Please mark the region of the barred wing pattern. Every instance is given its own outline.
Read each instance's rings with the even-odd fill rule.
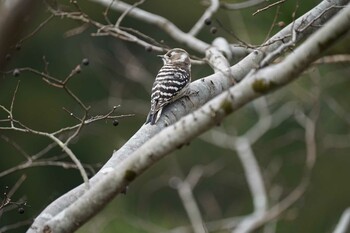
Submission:
[[[191,80],[190,74],[189,70],[183,67],[178,66],[171,64],[165,64],[160,70],[157,75],[155,81],[153,85],[151,99],[151,109],[149,115],[147,119],[146,124],[150,122],[152,125],[156,123],[161,115],[163,107],[181,97],[185,94],[187,87]]]

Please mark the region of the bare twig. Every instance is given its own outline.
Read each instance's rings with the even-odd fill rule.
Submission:
[[[223,9],[232,10],[239,10],[251,7],[264,3],[267,0],[248,0],[241,2],[237,3],[233,3],[221,2],[220,5]]]
[[[11,201],[11,198],[24,181],[26,179],[26,175],[22,175],[17,181],[13,187],[8,192],[8,186],[6,186],[6,191],[2,194],[4,195],[3,199],[0,204],[0,217],[1,217],[4,211],[4,209],[10,205],[18,205],[23,203],[19,203]]]
[[[270,53],[261,61],[260,66],[260,67],[264,67],[268,65],[272,62],[279,56],[287,49],[291,48],[295,46],[296,38],[297,38],[297,34],[296,30],[293,30],[292,33],[292,38],[289,42],[281,44],[276,50]]]
[[[316,65],[330,64],[337,63],[350,63],[350,54],[334,54],[336,55],[332,55],[324,56],[317,60],[312,64]]]
[[[115,27],[118,28],[119,28],[121,21],[128,15],[126,14],[130,14],[128,13],[132,11],[132,10],[145,2],[145,0],[139,0],[139,1],[134,3],[131,7],[123,12],[121,16],[120,16],[115,24]],[[112,0],[112,2],[111,5],[113,2]]]
[[[184,44],[193,49],[203,54],[209,46],[207,43],[194,37],[189,34],[182,31],[171,22],[163,17],[143,10],[139,8],[135,7],[128,15],[132,17],[136,18],[144,22],[156,25],[166,32],[173,38],[177,41]],[[96,2],[105,6],[109,6],[111,4],[110,8],[116,10],[120,12],[124,12],[132,6],[121,1],[111,3],[111,0],[90,0]],[[134,40],[134,42],[144,47],[151,46],[150,44],[144,44],[144,41]],[[155,48],[156,51],[159,48]]]
[[[273,3],[268,5],[268,6],[261,8],[256,11],[252,14],[254,16],[259,13],[268,9],[272,7],[280,4],[285,2],[285,0],[280,0],[278,1]]]
[[[23,226],[30,225],[33,221],[33,219],[31,218],[23,221],[21,221],[17,222],[13,224],[7,225],[0,228],[0,233],[4,233],[18,228]]]
[[[31,161],[31,157],[20,147],[17,143],[6,136],[4,135],[0,135],[1,138],[8,143],[10,143],[19,153],[25,157],[27,161]]]
[[[269,30],[265,38],[264,43],[269,39],[273,29],[275,27],[277,19],[279,15],[280,10],[280,6],[277,6],[274,18]]]
[[[54,16],[52,15],[50,15],[50,16],[37,26],[37,28],[35,29],[30,33],[24,37],[19,41],[19,44],[21,44],[26,40],[30,38],[39,32],[43,27],[47,25],[50,20],[51,22],[51,18],[52,20]]]
[[[321,18],[324,14],[328,12],[332,9],[337,8],[344,8],[345,6],[346,5],[342,6],[339,6],[333,5],[323,10],[318,16],[314,18],[304,26],[300,25],[299,29],[298,27],[297,30],[298,32],[302,32],[306,30],[308,28],[312,26],[316,26],[317,25],[313,25],[317,20]]]
[[[78,166],[74,163],[62,161],[43,160],[40,160],[36,161],[28,161],[24,163],[18,165],[8,169],[1,172],[0,173],[0,177],[4,177],[12,173],[19,171],[24,170],[28,168],[39,167],[46,167],[50,166],[55,167],[61,167],[65,169],[78,169]],[[84,164],[83,163],[83,167],[89,169],[91,173],[94,173],[94,171],[92,167],[88,165]]]
[[[22,175],[15,184],[10,190],[7,194],[7,195],[10,199],[11,197],[17,190],[22,184],[25,180],[26,179],[26,175]]]
[[[12,100],[10,110],[7,110],[4,106],[0,105],[0,107],[6,111],[10,116],[10,126],[8,127],[0,127],[0,129],[5,130],[11,130],[28,133],[29,132],[36,135],[44,136],[48,138],[49,138],[60,146],[69,156],[77,166],[84,181],[84,182],[88,188],[89,187],[89,183],[87,175],[83,167],[80,162],[71,150],[61,140],[52,134],[45,132],[37,131],[30,128],[26,126],[22,123],[14,119],[12,111],[13,111],[13,107],[16,93],[17,93],[18,86],[17,84]],[[19,125],[19,127],[15,126],[14,122],[15,123]]]

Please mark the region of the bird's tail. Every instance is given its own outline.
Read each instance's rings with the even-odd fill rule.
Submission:
[[[154,125],[155,123],[156,115],[158,114],[154,113],[149,112],[149,113],[146,120],[145,124],[151,123],[151,125]]]
[[[145,124],[151,123],[149,124],[154,125],[159,119],[161,115],[162,109],[158,110],[160,111],[154,112],[150,111],[147,117]]]

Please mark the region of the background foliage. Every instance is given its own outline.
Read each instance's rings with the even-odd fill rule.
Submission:
[[[71,29],[79,27],[79,23],[66,19],[54,18],[31,38],[23,42],[19,50],[14,49],[8,62],[6,70],[22,67],[30,67],[40,70],[44,69],[43,55],[49,63],[48,68],[52,76],[64,79],[83,58],[89,58],[89,66],[82,66],[82,73],[72,79],[70,86],[83,102],[92,107],[92,113],[105,113],[118,104],[117,114],[135,113],[134,117],[123,118],[115,128],[110,120],[85,127],[71,148],[84,164],[92,164],[96,170],[107,161],[113,150],[117,149],[144,123],[149,107],[150,91],[154,76],[162,64],[155,52],[149,52],[131,43],[122,42],[111,37],[100,37],[90,36],[96,30],[90,27],[78,35],[67,36]],[[199,138],[163,160],[133,183],[125,196],[119,196],[108,207],[78,232],[152,232],[161,227],[167,229],[189,224],[188,218],[176,190],[170,186],[173,177],[184,177],[197,166],[212,166],[212,171],[205,175],[193,190],[205,220],[209,221],[248,214],[252,209],[251,199],[240,162],[233,151],[219,148]],[[291,100],[308,114],[314,105],[311,93],[316,87],[321,89],[319,104],[320,116],[317,126],[317,161],[311,175],[311,181],[304,196],[283,215],[277,225],[277,232],[330,232],[337,222],[342,211],[350,205],[350,188],[348,184],[350,157],[349,125],[350,121],[349,68],[349,63],[314,66],[297,81],[267,97],[271,111]],[[75,119],[62,110],[63,106],[78,115],[83,111],[61,90],[48,85],[39,78],[29,73],[21,73],[18,77],[3,75],[0,82],[0,104],[9,106],[13,92],[19,79],[20,83],[13,112],[17,118],[33,128],[45,131],[51,131],[76,123]],[[279,192],[282,197],[300,183],[305,159],[304,129],[291,117],[258,141],[253,148],[264,175],[268,192]],[[0,227],[36,216],[48,204],[63,193],[81,183],[82,179],[77,170],[58,167],[36,167],[19,171],[0,178],[0,191],[5,190],[5,186],[11,187],[22,174],[26,174],[27,178],[14,195],[13,199],[25,198],[31,206],[21,215],[14,210],[5,213],[0,220]],[[202,30],[200,37],[209,42],[219,35],[235,41],[215,20],[220,21],[243,40],[253,44],[258,44],[263,42],[274,18],[275,8],[252,16],[259,6],[239,11],[220,10],[212,19],[213,23]],[[166,17],[185,31],[189,30],[205,9],[198,1],[150,0],[143,3],[142,8]],[[231,116],[216,129],[232,134],[242,134],[257,121],[257,114],[251,104]],[[15,132],[0,132],[0,134],[14,140],[29,154],[34,154],[50,143],[46,138]],[[5,141],[0,139],[0,172],[21,163],[24,159],[16,149]],[[127,17],[123,22],[124,26],[135,28],[172,47],[181,47],[156,28]],[[88,1],[80,2],[82,8],[91,18],[102,21],[104,8]],[[292,15],[297,3],[293,0],[283,3],[277,21],[292,22]],[[50,15],[43,7],[31,19],[23,35],[28,34]],[[193,66],[192,77],[196,79],[212,73],[208,66]],[[349,53],[349,35],[341,44],[327,53]],[[298,16],[312,8],[318,1],[299,1]],[[62,151],[57,148],[49,152],[47,156],[61,155]],[[108,17],[114,22],[120,16],[111,10]],[[346,135],[339,140],[331,141],[331,135]],[[209,33],[212,26],[219,28],[216,34]],[[339,115],[333,106],[338,106],[343,114]],[[6,114],[0,111],[0,119],[7,118]],[[275,27],[273,32],[277,32],[279,28]],[[68,5],[70,1],[61,1]],[[337,145],[342,140],[344,145]],[[135,77],[141,81],[135,82]]]

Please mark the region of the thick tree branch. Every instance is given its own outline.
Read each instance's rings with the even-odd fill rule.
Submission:
[[[233,83],[229,79],[220,73],[217,73],[208,77],[198,80],[190,85],[191,89],[195,91],[200,91],[197,95],[193,95],[190,99],[184,98],[168,108],[171,111],[165,111],[165,118],[170,123],[174,122],[181,116],[202,105],[208,100],[217,95],[228,88]],[[145,126],[141,127],[125,145],[113,154],[111,158],[99,172],[91,179],[90,183],[93,187],[104,178],[106,173],[110,171],[129,155],[138,149],[148,140],[166,126],[161,117],[161,123],[154,127]],[[84,187],[81,185],[67,193],[59,198],[46,208],[36,219],[29,232],[39,232],[47,221],[71,205],[81,197],[85,192]],[[346,3],[346,0],[332,1],[334,2],[323,1],[315,8],[301,17],[297,21],[307,23],[316,18],[318,18],[320,24],[326,21],[340,10],[335,8],[328,11],[328,14],[318,17],[320,13],[333,5],[341,5]],[[261,54],[254,52],[230,69],[237,81],[241,80],[251,69],[257,67],[262,58]],[[274,50],[276,43],[272,43],[271,41],[279,41],[281,37],[285,39],[285,35],[289,33],[288,26],[270,39],[270,44],[266,50]],[[317,29],[311,26],[310,31]],[[301,35],[305,34],[300,34],[300,38],[306,38]],[[135,8],[130,14],[136,10]]]
[[[108,201],[124,189],[126,185],[161,158],[183,145],[223,120],[227,116],[255,98],[270,92],[287,84],[298,77],[310,64],[318,58],[323,51],[331,46],[340,38],[350,30],[350,7],[346,7],[338,14],[308,39],[282,62],[253,72],[241,82],[207,103],[198,110],[184,117],[176,123],[160,132],[159,130],[175,120],[180,115],[206,101],[201,100],[195,95],[183,99],[172,105],[171,111],[165,115],[157,126],[144,125],[124,147],[119,150],[101,171],[104,176],[82,195],[76,196],[77,200],[52,218],[47,213],[45,217],[51,219],[42,225],[33,225],[31,230],[51,230],[55,232],[71,232],[76,229],[90,218],[106,205]],[[191,87],[208,82],[215,86],[213,77],[220,78],[222,74],[218,73],[199,81]],[[110,166],[112,159],[117,166]],[[150,139],[148,139],[157,132],[159,133]],[[195,102],[190,106],[190,101]],[[216,89],[208,89],[209,92]],[[222,87],[221,92],[226,89]],[[39,219],[44,216],[40,214]],[[189,99],[186,103],[184,99]],[[236,65],[233,69],[237,69]]]

